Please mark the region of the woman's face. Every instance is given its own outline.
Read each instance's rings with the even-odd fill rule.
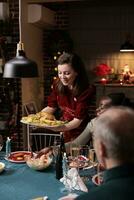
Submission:
[[[67,64],[62,64],[64,65],[58,65],[58,76],[61,81],[63,85],[70,87],[72,86],[75,79],[76,79],[77,73],[72,69],[71,65]]]

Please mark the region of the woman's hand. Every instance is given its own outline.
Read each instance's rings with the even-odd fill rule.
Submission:
[[[51,147],[44,147],[46,148],[42,149],[37,153],[36,158],[40,158],[41,156],[45,154],[52,155],[53,153],[53,148]]]

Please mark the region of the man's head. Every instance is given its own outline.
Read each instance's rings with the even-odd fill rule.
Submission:
[[[133,162],[134,164],[134,111],[128,108],[124,107],[112,107],[110,108],[100,115],[96,121],[94,132],[94,145],[96,152],[98,160],[103,164],[105,168],[109,168],[120,165],[120,164],[125,163],[129,163]]]

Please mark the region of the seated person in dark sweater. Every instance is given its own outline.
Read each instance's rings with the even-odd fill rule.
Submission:
[[[107,110],[103,113],[97,118],[93,134],[94,138],[94,146],[98,160],[104,167],[106,169],[104,173],[104,183],[99,186],[90,190],[86,193],[76,198],[78,200],[84,200],[88,199],[95,200],[129,200],[134,199],[133,194],[134,196],[134,112],[131,108],[123,107],[112,107]]]

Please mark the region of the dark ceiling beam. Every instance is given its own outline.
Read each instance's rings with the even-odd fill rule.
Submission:
[[[51,3],[62,2],[60,3],[65,2],[80,2],[84,1],[82,2],[89,1],[94,1],[92,0],[29,0],[28,3],[40,3],[38,4],[47,3]]]

